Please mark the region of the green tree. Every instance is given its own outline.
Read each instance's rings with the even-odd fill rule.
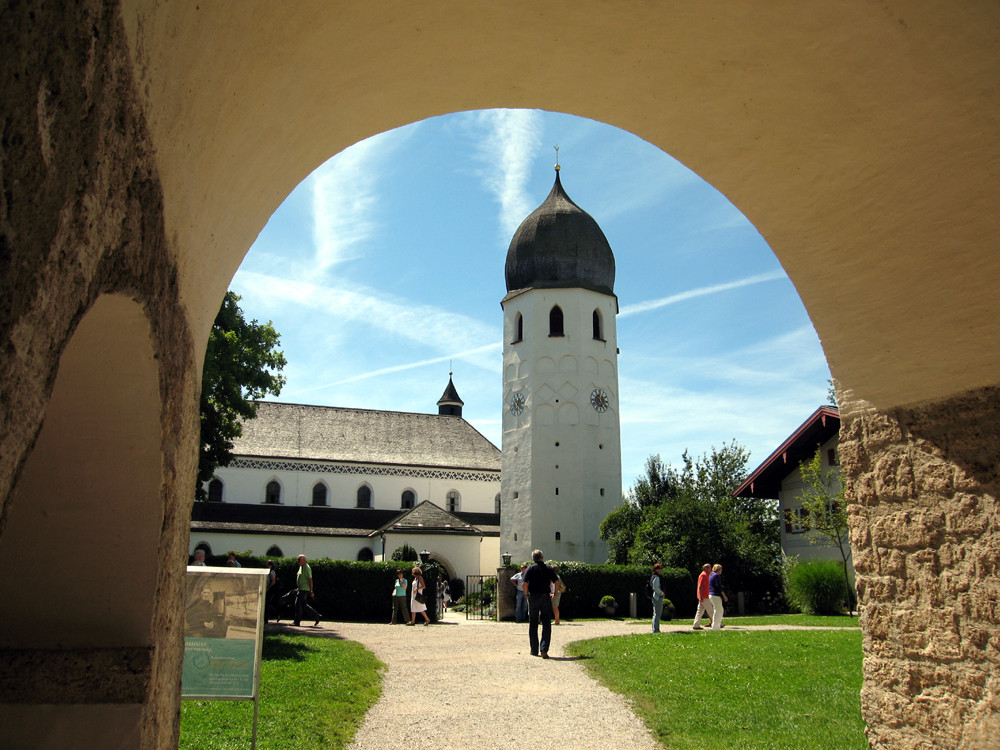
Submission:
[[[201,417],[201,442],[196,499],[205,500],[204,484],[212,479],[217,467],[228,465],[232,458],[233,440],[242,435],[242,422],[256,417],[256,400],[269,394],[278,395],[286,379],[279,374],[286,364],[284,354],[277,349],[281,339],[271,322],[260,324],[255,320],[247,323],[237,302],[242,298],[228,290],[210,333],[203,371],[200,405]]]
[[[408,544],[404,543],[392,551],[390,558],[393,561],[399,561],[403,562],[416,561],[420,558],[415,548]]]
[[[600,538],[608,543],[609,552],[608,563],[618,565],[628,564],[629,551],[634,542],[639,525],[642,519],[642,512],[635,502],[626,497],[620,507],[610,513],[602,522],[600,526]]]
[[[661,561],[665,566],[685,568],[696,575],[703,563],[724,563],[729,587],[734,590],[780,590],[780,527],[773,501],[733,497],[733,492],[747,476],[748,451],[734,441],[695,460],[685,450],[680,468],[665,465],[658,455],[647,459],[645,476],[639,477],[622,506],[607,517],[601,527],[602,537],[609,543],[609,562],[646,565]]]
[[[805,487],[800,494],[804,522],[809,527],[809,542],[837,549],[841,556],[850,609],[854,610],[855,596],[849,580],[848,567],[851,560],[851,553],[846,506],[846,488],[840,470],[824,471],[822,464],[821,451],[817,450],[810,460],[802,462],[799,467]]]

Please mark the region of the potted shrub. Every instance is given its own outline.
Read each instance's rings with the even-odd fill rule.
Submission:
[[[663,602],[663,606],[661,618],[665,621],[671,621],[675,610],[675,607],[669,599],[664,598]]]
[[[615,615],[618,606],[613,596],[607,595],[600,600],[600,607],[604,610],[607,615]]]

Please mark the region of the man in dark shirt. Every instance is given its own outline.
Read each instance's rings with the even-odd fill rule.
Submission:
[[[551,587],[557,579],[556,573],[548,566],[544,564],[544,555],[539,549],[532,552],[533,563],[524,574],[522,588],[528,598],[529,618],[529,641],[531,655],[547,659],[551,635],[552,610]],[[538,636],[539,619],[542,624],[541,642]]]

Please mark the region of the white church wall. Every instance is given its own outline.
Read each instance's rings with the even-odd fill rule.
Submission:
[[[402,492],[409,490],[416,494],[414,506],[428,499],[446,510],[448,492],[456,491],[460,498],[459,511],[493,513],[495,508],[495,495],[500,492],[500,483],[477,477],[496,477],[496,473],[472,475],[477,478],[443,478],[418,474],[438,473],[444,470],[415,470],[413,474],[397,476],[398,468],[389,473],[387,467],[365,466],[356,473],[335,473],[313,469],[333,465],[314,462],[280,462],[238,458],[231,466],[217,468],[216,475],[223,483],[223,502],[264,504],[266,485],[273,480],[281,485],[281,505],[311,506],[314,486],[320,481],[328,488],[327,503],[329,507],[357,508],[358,487],[367,486],[371,489],[372,508],[387,510],[402,510]],[[253,468],[253,464],[267,463],[268,468]]]
[[[240,553],[247,552],[256,556],[265,556],[269,548],[274,544],[281,549],[283,557],[295,557],[300,554],[305,554],[309,559],[357,560],[358,554],[364,547],[376,552],[377,541],[366,537],[335,537],[277,534],[253,534],[233,532],[200,532],[196,530],[190,535],[189,554],[193,554],[195,548],[203,542],[208,543],[213,554],[224,554],[231,550]]]
[[[390,559],[393,551],[404,544],[409,544],[419,552],[425,550],[448,567],[450,576],[464,578],[468,575],[494,574],[498,564],[491,562],[491,567],[484,572],[481,560],[482,554],[481,548],[492,538],[488,537],[432,534],[385,533],[385,550],[386,560]],[[498,541],[494,546],[498,549]],[[496,558],[499,561],[499,551]]]

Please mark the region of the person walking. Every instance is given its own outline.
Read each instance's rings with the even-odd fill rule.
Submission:
[[[277,577],[273,561],[268,560],[266,566],[268,571],[266,588],[265,593],[265,622],[268,622],[272,617],[276,619],[281,615],[278,611],[276,600],[279,594],[279,589],[277,581]]]
[[[560,613],[559,609],[562,593],[566,591],[566,587],[558,572],[558,565],[554,562],[550,567],[556,575],[556,580],[551,587],[552,597],[552,607],[554,619],[553,625],[560,625]]]
[[[522,563],[519,572],[509,579],[515,585],[516,593],[515,621],[520,623],[528,621],[528,607],[527,598],[522,588],[523,579],[528,566]]]
[[[698,599],[698,606],[692,629],[699,630],[704,629],[700,624],[703,614],[707,617],[708,622],[711,623],[713,615],[714,608],[710,599],[709,580],[712,569],[711,564],[704,564],[698,579],[696,595]]]
[[[392,609],[391,624],[405,624],[409,619],[409,615],[406,604],[407,590],[407,583],[403,570],[397,570],[392,595]]]
[[[652,575],[650,581],[650,586],[652,590],[652,602],[653,606],[652,629],[652,633],[659,633],[663,606],[664,595],[661,578],[662,564],[658,563],[653,566]]]
[[[411,610],[409,626],[414,626],[417,613],[421,613],[425,621],[423,624],[426,626],[431,623],[427,614],[426,599],[427,595],[425,583],[422,574],[422,570],[418,567],[414,567],[411,571],[413,577],[411,591],[410,608]]]
[[[557,581],[557,575],[549,566],[545,565],[543,553],[539,550],[534,550],[532,554],[533,564],[525,571],[522,589],[528,598],[529,618],[529,643],[531,655],[547,659],[551,638],[552,612],[552,585]],[[538,629],[539,622],[542,627],[541,640],[539,640]]]
[[[718,630],[725,626],[722,624],[723,614],[723,602],[728,602],[728,598],[723,588],[722,581],[722,568],[721,564],[715,564],[712,569],[713,571],[709,578],[710,599],[713,606],[712,625],[712,630]]]
[[[314,584],[311,568],[304,554],[297,557],[299,566],[296,578],[297,588],[295,607],[295,615],[294,626],[300,626],[303,615],[308,610],[315,619],[314,627],[319,625],[320,615],[309,603],[307,599],[315,599]]]

